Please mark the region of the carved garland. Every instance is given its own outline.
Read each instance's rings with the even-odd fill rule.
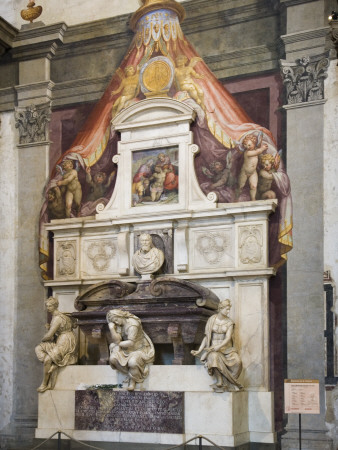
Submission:
[[[209,264],[217,264],[221,259],[224,253],[228,246],[228,240],[226,235],[219,233],[209,233],[205,234],[202,234],[198,237],[196,246],[201,255],[202,255]]]
[[[108,268],[110,263],[111,259],[113,259],[116,254],[116,245],[111,241],[105,240],[103,241],[99,241],[91,243],[88,248],[87,253],[88,258],[92,261],[93,266],[96,271],[103,272]]]

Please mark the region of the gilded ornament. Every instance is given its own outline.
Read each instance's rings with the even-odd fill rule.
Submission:
[[[43,9],[42,6],[35,6],[35,2],[34,1],[30,1],[27,5],[27,9],[21,10],[21,16],[24,20],[29,21],[33,24],[33,20],[37,19],[41,14]]]
[[[185,11],[182,5],[174,0],[142,0],[142,5],[132,16],[130,22],[130,28],[135,32],[138,21],[144,16],[149,13],[151,13],[161,9],[165,9],[173,11],[177,14],[180,22],[184,21],[185,15]]]
[[[159,56],[152,59],[146,64],[143,67],[141,71],[141,88],[146,97],[162,96],[166,96],[169,90],[173,81],[174,72],[174,68],[171,62],[168,58],[163,57]]]
[[[166,62],[162,61],[157,61],[147,67],[143,74],[143,82],[146,88],[150,91],[158,92],[164,89],[167,85],[170,80],[171,74],[170,66]]]

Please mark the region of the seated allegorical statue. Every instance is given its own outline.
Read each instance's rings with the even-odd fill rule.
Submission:
[[[194,356],[198,356],[204,362],[209,374],[216,377],[216,382],[211,385],[215,392],[236,391],[243,389],[243,385],[237,380],[242,370],[242,362],[233,344],[232,338],[234,326],[234,322],[228,317],[232,303],[228,299],[219,303],[218,309],[218,313],[210,317],[207,322],[205,330],[205,336],[198,350],[190,351]]]
[[[42,384],[37,389],[38,392],[43,392],[49,389],[53,389],[55,385],[58,368],[63,367],[67,365],[76,364],[77,360],[77,341],[73,329],[77,327],[76,322],[69,316],[58,311],[59,301],[55,298],[49,297],[45,303],[48,312],[52,314],[52,319],[50,324],[46,324],[47,332],[43,337],[41,343],[34,349],[38,358],[44,365],[44,372]]]
[[[159,249],[154,246],[151,235],[145,233],[140,235],[139,240],[140,245],[140,249],[136,251],[132,258],[132,262],[134,267],[138,273],[142,274],[152,274],[156,272],[160,269],[163,264],[164,260],[164,253]]]
[[[110,310],[107,314],[107,319],[109,328],[113,342],[109,345],[110,354],[109,363],[112,368],[128,375],[128,390],[132,391],[136,388],[136,383],[142,383],[149,373],[148,364],[154,361],[155,352],[153,344],[148,335],[143,330],[141,320],[136,316],[126,311],[116,309]]]

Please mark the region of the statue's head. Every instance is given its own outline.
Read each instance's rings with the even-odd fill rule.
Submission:
[[[187,56],[183,55],[184,54],[179,54],[176,58],[176,63],[178,66],[183,65],[185,65],[186,61],[188,60]]]
[[[65,159],[62,164],[63,169],[68,170],[69,170],[73,169],[74,165],[72,160],[70,159]]]
[[[48,312],[52,312],[54,310],[58,308],[59,304],[59,302],[57,298],[53,297],[49,297],[45,302],[46,307]]]
[[[131,65],[127,66],[125,69],[125,73],[127,76],[131,76],[135,74],[135,68]]]
[[[153,246],[153,244],[151,235],[147,233],[144,233],[140,235],[139,239],[140,249],[145,252],[146,252],[150,251]]]
[[[131,313],[127,311],[125,311],[118,309],[114,309],[109,311],[108,312],[106,317],[108,323],[110,322],[114,323],[118,325],[122,325],[125,320],[130,318],[135,319],[139,321],[139,318]]]
[[[232,305],[230,300],[228,299],[226,299],[222,301],[218,304],[218,311],[222,310],[224,308],[231,308]]]

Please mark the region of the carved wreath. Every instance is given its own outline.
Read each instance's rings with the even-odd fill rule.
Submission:
[[[116,247],[112,241],[99,241],[91,243],[88,248],[87,253],[88,257],[92,262],[94,269],[100,272],[105,271],[109,267],[110,261],[116,254]]]
[[[203,234],[198,237],[197,242],[197,246],[196,244],[198,250],[204,257],[209,264],[217,264],[221,259],[224,252],[228,246],[228,241],[227,237],[223,234],[219,233],[210,233],[208,234]]]

